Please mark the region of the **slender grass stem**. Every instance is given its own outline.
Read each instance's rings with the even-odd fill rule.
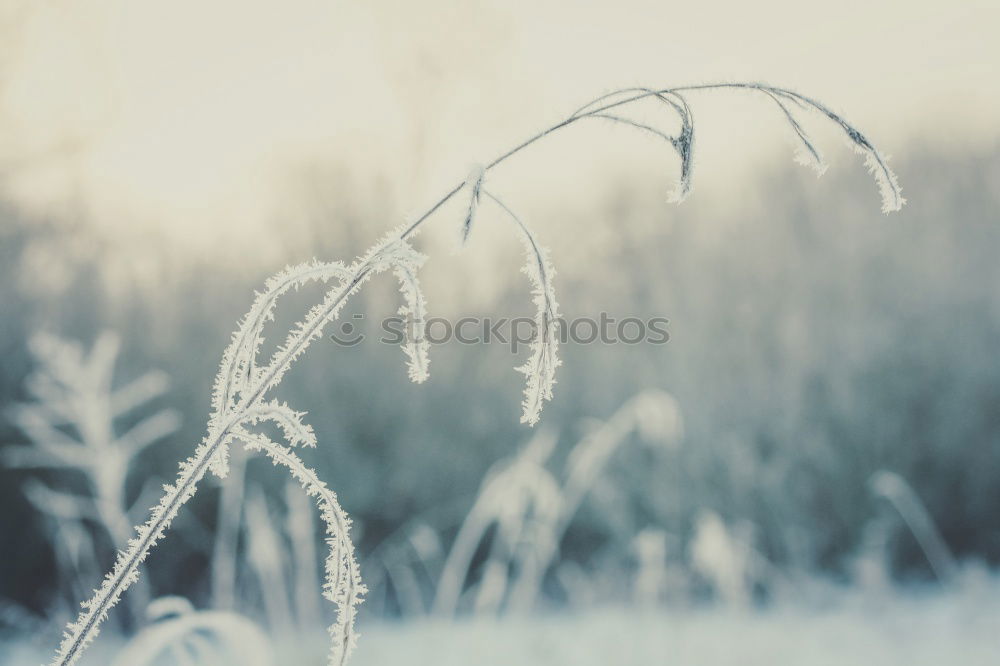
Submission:
[[[320,333],[323,326],[338,313],[345,302],[368,278],[386,268],[381,254],[415,235],[430,218],[465,187],[466,181],[461,181],[406,227],[376,246],[366,258],[355,263],[350,274],[345,271],[339,286],[329,293],[323,304],[311,310],[302,324],[290,334],[286,345],[277,351],[270,364],[258,371],[254,361],[259,337],[259,327],[248,319],[241,323],[253,327],[239,332],[223,359],[214,410],[205,439],[191,458],[181,463],[175,485],[167,488],[161,502],[153,508],[148,522],[138,527],[136,536],[119,555],[116,565],[74,623],[70,624],[52,666],[69,666],[76,662],[122,594],[139,577],[139,566],[170,524],[182,505],[196,493],[198,483],[220,453],[224,454],[236,428],[257,410],[265,394],[277,386],[287,369]],[[716,83],[659,89],[625,88],[596,98],[567,117],[500,154],[482,168],[485,173],[557,131],[586,118],[605,118],[655,133],[673,143],[682,160],[681,197],[690,189],[691,145],[694,121],[684,93],[704,90],[743,89],[791,100],[820,112],[841,127],[857,150],[862,152],[881,189],[884,211],[896,210],[905,203],[895,177],[878,151],[860,132],[825,105],[798,93],[757,83]],[[652,97],[670,106],[682,120],[682,134],[675,139],[655,128],[609,112]],[[529,240],[542,272],[541,296],[548,313],[554,313],[555,305],[546,289],[544,254],[518,219]],[[553,345],[543,346],[534,371],[536,387],[539,373],[551,374],[558,362]],[[804,132],[788,109],[779,104],[801,138]],[[302,268],[299,274],[285,275],[292,280],[304,279],[310,268]],[[543,382],[545,399],[554,380],[550,377]],[[540,403],[527,422],[536,421]],[[275,300],[284,292],[279,289],[272,294]],[[487,193],[493,199],[515,217],[498,199]],[[274,303],[264,302],[265,313]],[[624,99],[607,101],[624,94]]]

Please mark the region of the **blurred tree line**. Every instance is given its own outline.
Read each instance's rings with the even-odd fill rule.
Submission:
[[[896,164],[911,205],[888,219],[879,214],[870,183],[859,170],[829,174],[821,187],[809,187],[809,174],[779,170],[762,176],[758,198],[724,217],[693,201],[677,209],[662,203],[657,184],[624,179],[604,204],[570,220],[535,223],[558,268],[557,289],[565,316],[668,316],[672,341],[667,345],[565,345],[555,399],[542,417],[569,445],[593,417],[605,418],[639,390],[658,387],[675,395],[685,415],[685,436],[681,448],[652,458],[641,449],[615,462],[604,506],[584,511],[585,530],[564,546],[571,559],[596,542],[657,525],[672,535],[671,557],[683,558],[697,513],[704,508],[751,527],[756,548],[776,566],[844,575],[878,506],[867,485],[873,473],[886,468],[908,479],[958,556],[1000,560],[1000,346],[1000,149],[975,155],[917,154]],[[307,455],[356,519],[359,550],[362,555],[415,515],[445,534],[457,527],[490,464],[516,450],[531,434],[519,424],[520,377],[506,348],[450,344],[432,349],[432,379],[420,388],[407,383],[399,349],[370,341],[349,349],[322,342],[310,350],[311,361],[294,367],[279,393],[298,408],[308,409],[322,446]],[[108,292],[103,272],[113,251],[88,238],[85,227],[21,218],[8,208],[0,211],[0,405],[24,398],[23,379],[29,370],[26,337],[39,328],[90,343],[102,329],[115,329],[126,343],[120,372],[130,378],[151,367],[168,370],[174,382],[166,403],[185,414],[182,431],[144,453],[140,474],[170,479],[203,434],[211,384],[223,346],[266,272],[232,271],[199,259],[168,265],[154,283]],[[51,599],[54,561],[43,522],[18,489],[25,473],[0,469],[1,595],[40,610]],[[208,588],[198,571],[207,571],[218,485],[210,480],[149,562],[154,589],[200,598]],[[346,191],[290,244],[287,260],[351,258],[379,233],[364,221],[387,217],[375,204],[352,202]],[[510,278],[491,315],[525,315],[531,310],[512,241]],[[901,531],[891,549],[899,576],[926,576],[926,564],[913,538]],[[395,312],[394,286],[387,281],[357,298],[344,314]],[[280,309],[279,320],[290,321],[312,301],[302,293]],[[0,446],[23,442],[8,420],[0,420]],[[255,465],[250,474],[279,492],[284,482]],[[571,230],[600,227],[599,242]],[[54,287],[44,290],[48,270],[64,275]],[[560,261],[569,254],[586,255],[586,261]],[[55,251],[80,245],[88,251]]]

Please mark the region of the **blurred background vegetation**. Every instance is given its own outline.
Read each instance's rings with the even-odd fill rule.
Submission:
[[[566,542],[563,558],[588,560],[598,544],[625,546],[636,532],[651,526],[666,530],[673,559],[684,561],[698,512],[709,508],[731,525],[749,525],[755,549],[778,567],[848,579],[880,501],[867,490],[870,476],[885,468],[909,480],[957,556],[995,563],[1000,556],[1000,478],[999,366],[1000,301],[998,297],[1000,151],[970,155],[913,152],[896,163],[914,205],[887,219],[860,193],[871,186],[859,170],[838,169],[813,188],[808,173],[777,168],[760,176],[760,198],[723,218],[694,201],[677,209],[662,204],[658,180],[620,182],[587,215],[551,222],[552,228],[598,229],[599,243],[537,226],[550,239],[565,316],[666,316],[671,320],[669,345],[565,345],[557,395],[544,420],[558,431],[563,453],[588,429],[588,419],[606,418],[638,390],[657,388],[675,395],[686,423],[680,447],[654,453],[636,448],[614,460],[607,485]],[[453,534],[491,464],[518,451],[531,433],[517,423],[519,384],[510,352],[502,346],[443,344],[432,349],[433,380],[419,388],[406,381],[399,349],[370,339],[352,349],[322,341],[281,390],[290,403],[308,411],[322,444],[310,457],[356,519],[360,553],[369,552],[403,523],[419,519],[444,535]],[[145,250],[143,257],[162,267],[155,280],[107,289],[109,252],[74,223],[24,219],[8,208],[3,215],[2,404],[25,400],[26,340],[39,329],[91,341],[105,328],[120,332],[125,346],[115,377],[132,378],[150,366],[167,370],[173,383],[163,402],[185,415],[182,429],[144,453],[130,479],[130,493],[149,475],[169,480],[175,464],[201,437],[211,381],[222,345],[264,275],[283,263],[241,272]],[[2,531],[1,560],[19,576],[4,576],[0,595],[40,610],[51,602],[56,562],[42,522],[21,493],[27,472],[2,470]],[[170,538],[169,555],[154,554],[150,568],[154,587],[197,598],[205,595],[206,545],[215,520],[215,490],[199,495]],[[362,249],[361,231],[326,221],[360,218],[367,203],[340,197],[344,211],[317,210],[314,224],[288,240],[288,262],[304,256],[351,257]],[[527,314],[526,281],[513,276],[483,312],[454,275],[448,311],[499,316]],[[891,547],[895,576],[921,579],[930,575],[926,560],[909,532],[896,530]],[[395,309],[392,285],[386,281],[356,300],[349,313],[367,312],[366,333]],[[284,483],[253,465],[251,476],[277,493]],[[18,431],[4,422],[4,446],[24,443]],[[58,288],[48,290],[37,274],[59,273]],[[514,267],[518,262],[514,242],[498,251]],[[285,305],[278,322],[297,315],[295,305]]]
[[[151,482],[168,483],[203,435],[213,377],[230,333],[269,274],[310,258],[349,261],[489,158],[601,92],[624,86],[763,79],[828,102],[888,153],[910,204],[886,218],[865,169],[829,127],[806,121],[832,166],[822,180],[791,164],[782,119],[765,99],[727,92],[689,98],[697,121],[695,193],[679,208],[664,201],[678,167],[671,152],[624,127],[579,124],[490,173],[490,186],[527,217],[551,256],[565,317],[667,317],[668,345],[564,345],[556,392],[535,432],[517,423],[523,378],[507,346],[446,344],[431,348],[431,380],[418,387],[407,381],[401,350],[377,342],[380,319],[398,309],[396,286],[383,277],[353,300],[342,315],[370,336],[354,348],[319,340],[283,384],[277,396],[308,412],[321,446],[304,454],[356,520],[353,535],[372,594],[361,612],[395,618],[430,611],[446,556],[487,482],[528,461],[560,480],[587,434],[600,433],[640,395],[672,395],[682,419],[678,434],[653,447],[642,423],[631,424],[594,479],[539,584],[541,609],[595,603],[765,605],[782,596],[825,602],[831,582],[850,590],[885,591],[889,583],[966,582],[1000,558],[1000,131],[995,77],[1000,4],[978,0],[803,3],[798,0],[582,3],[436,0],[432,3],[291,0],[287,2],[82,0],[74,3],[7,0],[0,5],[0,631],[47,651],[63,622],[112,561],[115,537],[104,518],[38,499],[45,490],[88,496],[88,479],[76,469],[21,469],[11,462],[35,446],[17,415],[36,398],[39,333],[80,342],[82,359],[110,330],[122,341],[111,384],[121,387],[150,370],[163,370],[171,381],[152,406],[180,416],[180,425],[122,464],[126,494],[116,509],[139,522]],[[221,485],[209,478],[147,564],[148,596],[181,595],[145,609],[161,619],[231,606],[255,622],[266,617],[272,639],[291,641],[291,618],[318,617],[307,579],[322,538],[285,478],[250,460],[244,513],[220,511]],[[432,316],[531,316],[519,245],[497,212],[483,208],[468,248],[454,253],[464,209],[447,205],[414,245],[431,256],[421,274]],[[493,507],[459,583],[461,611],[476,611],[504,550],[501,519],[512,519],[521,549],[545,553],[536,524],[545,506],[514,495]],[[305,289],[281,302],[268,345],[316,299]],[[219,561],[230,534],[239,559],[234,591],[219,593]],[[95,552],[67,573],[66,526],[76,521],[76,555],[89,543]],[[122,612],[119,638],[145,623],[140,602]],[[150,415],[146,403],[115,421],[115,438]],[[978,607],[985,652],[992,652],[994,617]],[[511,581],[521,558],[507,551]]]

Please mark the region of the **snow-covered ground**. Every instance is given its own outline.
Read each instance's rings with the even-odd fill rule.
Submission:
[[[663,664],[673,666],[827,666],[862,665],[938,666],[955,663],[964,666],[994,666],[1000,663],[1000,584],[995,577],[965,582],[962,591],[945,594],[931,590],[873,598],[849,594],[833,597],[822,607],[787,606],[768,610],[730,610],[715,608],[641,612],[615,609],[529,618],[471,619],[455,622],[424,620],[401,622],[362,622],[362,637],[351,666],[639,666]],[[299,642],[282,650],[275,666],[323,666],[325,649],[319,640],[312,649]],[[45,657],[8,643],[0,646],[0,663],[4,666],[37,666]],[[82,664],[107,664],[111,660],[97,649]]]
[[[924,597],[886,600],[880,603],[849,603],[821,611],[783,610],[740,612],[704,609],[684,612],[637,613],[611,610],[574,616],[497,621],[473,620],[458,623],[422,622],[366,627],[353,662],[354,666],[385,666],[396,663],[411,666],[644,666],[663,663],[673,666],[787,665],[802,666],[887,665],[914,666],[952,664],[983,666],[1000,664],[1000,598],[984,599],[974,590],[960,598]]]

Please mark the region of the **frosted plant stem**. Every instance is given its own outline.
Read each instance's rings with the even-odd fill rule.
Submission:
[[[407,284],[403,295],[409,297],[415,284],[408,273],[420,263],[406,242],[436,212],[467,185],[464,179],[410,224],[385,238],[349,269],[340,265],[309,264],[286,270],[260,295],[224,354],[213,397],[213,411],[205,438],[192,457],[181,463],[175,486],[166,486],[163,498],[118,557],[115,566],[93,598],[85,603],[77,620],[69,625],[52,666],[69,666],[77,661],[125,590],[139,579],[139,567],[183,505],[196,493],[198,483],[209,469],[224,477],[229,445],[246,423],[280,416],[276,414],[264,415],[261,410],[263,396],[278,385],[290,366],[368,278],[389,268],[402,272]],[[654,90],[649,88],[623,89],[597,98],[564,119],[502,153],[483,167],[483,175],[547,136],[584,118],[602,117],[660,134],[660,130],[609,112],[646,99],[656,99],[672,108],[682,120],[681,135],[670,138],[681,158],[681,176],[676,201],[689,193],[693,128],[692,114],[682,94],[701,90],[742,89],[756,91],[814,109],[840,126],[857,152],[862,153],[882,192],[884,212],[897,210],[905,203],[895,177],[884,158],[860,132],[823,104],[792,91],[756,83],[719,83]],[[285,291],[306,281],[338,278],[341,282],[291,333],[267,366],[258,369],[256,361],[261,326],[270,319],[274,303]],[[528,367],[529,385],[542,386],[542,399],[554,382],[551,376],[558,362],[553,347],[540,340],[540,362]],[[537,420],[542,400],[538,398],[524,416],[530,424]],[[808,140],[788,110],[779,103],[800,139]],[[421,356],[410,376],[419,379],[425,375]],[[283,454],[278,457],[293,468],[299,463]],[[337,602],[349,623],[353,623],[353,610],[347,611]],[[335,663],[344,663],[350,650],[345,648]],[[536,300],[549,298],[536,287]]]
[[[527,383],[524,394],[522,422],[533,425],[538,422],[545,401],[552,399],[556,368],[560,365],[557,353],[559,340],[556,328],[559,316],[558,307],[552,285],[554,270],[550,264],[547,251],[540,246],[534,234],[518,215],[500,199],[487,190],[483,190],[483,194],[499,206],[515,222],[525,248],[527,262],[522,270],[531,280],[533,287],[532,295],[536,310],[535,322],[538,332],[537,338],[532,344],[532,354],[528,362],[516,369],[527,376]]]

